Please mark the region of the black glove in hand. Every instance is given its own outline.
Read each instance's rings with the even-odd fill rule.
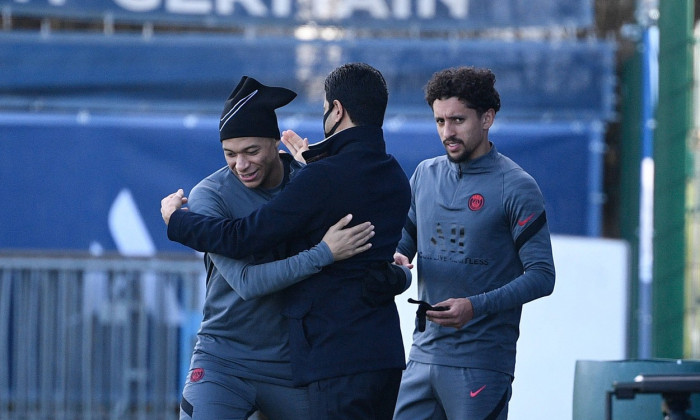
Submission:
[[[406,287],[406,275],[401,267],[388,262],[373,264],[367,271],[363,281],[362,295],[366,303],[373,307],[385,305],[393,301],[395,296],[402,293]]]
[[[420,300],[415,300],[409,297],[408,302],[410,303],[419,304],[418,308],[416,312],[418,324],[418,331],[421,332],[425,331],[426,325],[426,313],[428,310],[437,311],[444,311],[450,309],[445,306],[436,306],[434,307],[428,303]]]

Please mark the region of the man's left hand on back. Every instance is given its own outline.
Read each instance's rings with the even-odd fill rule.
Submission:
[[[161,200],[161,214],[164,221],[167,226],[171,216],[176,210],[181,209],[184,204],[186,204],[188,199],[184,196],[184,192],[181,188],[178,191],[167,196]],[[188,210],[185,207],[184,210]]]

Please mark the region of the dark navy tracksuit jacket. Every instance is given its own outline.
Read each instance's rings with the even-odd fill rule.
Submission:
[[[364,285],[368,278],[368,270],[373,264],[391,262],[404,225],[410,204],[411,194],[407,177],[397,161],[386,153],[382,128],[369,126],[360,126],[346,129],[313,146],[304,155],[309,164],[300,171],[276,198],[243,219],[219,219],[180,210],[172,214],[168,228],[169,238],[195,249],[240,258],[284,245],[291,255],[308,248],[321,241],[328,228],[348,213],[353,215],[351,226],[369,220],[376,228],[368,251],[326,267],[319,273],[286,290],[288,299],[284,313],[289,319],[292,369],[295,384],[301,385],[322,379],[384,369],[406,367],[398,313],[393,299],[384,304],[369,303]]]

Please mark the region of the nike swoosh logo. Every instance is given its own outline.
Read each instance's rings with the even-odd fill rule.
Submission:
[[[521,220],[517,222],[519,226],[524,226],[526,224],[533,218],[534,214],[534,213],[530,215],[530,216],[523,220]]]
[[[486,385],[483,385],[482,387],[475,391],[470,391],[470,397],[473,398],[480,394],[486,387]]]

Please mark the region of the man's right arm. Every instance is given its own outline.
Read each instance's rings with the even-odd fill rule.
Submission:
[[[368,223],[363,223],[351,228],[344,229],[351,220],[351,216],[346,216],[328,230],[321,243],[308,250],[286,259],[257,265],[216,254],[208,254],[218,271],[235,291],[245,299],[250,299],[278,291],[290,286],[318,272],[325,266],[342,259],[348,258],[366,250],[371,246],[367,242],[373,235],[373,226]],[[205,181],[194,188],[191,194],[190,207],[203,215],[217,217],[225,217],[231,214],[225,203],[213,187],[207,185]]]
[[[297,283],[320,271],[325,266],[333,263],[333,257],[332,253],[326,244],[322,242],[311,249],[285,259],[256,265],[233,259],[216,254],[208,254],[217,269],[231,286],[243,299],[248,300],[279,291]]]
[[[402,265],[405,265],[406,262],[410,263],[413,259],[417,251],[417,226],[415,202],[415,197],[416,179],[418,176],[418,168],[412,176],[410,180],[411,192],[411,203],[404,227],[402,231],[402,236],[397,246],[397,254],[399,254],[407,259],[407,262],[395,255],[395,263]]]
[[[244,299],[250,299],[278,291],[298,282],[319,271],[325,266],[333,262],[333,254],[327,245],[319,244],[314,250],[299,254],[286,260],[275,261],[259,265],[255,265],[243,260],[235,259],[215,254],[207,254],[214,264],[218,271],[232,288]],[[192,191],[189,198],[189,205],[192,210],[206,216],[217,217],[226,217],[232,214],[233,209],[227,208],[232,204],[227,202],[219,195],[217,186],[205,179],[196,186]]]
[[[368,241],[374,234],[372,224],[364,223],[351,228],[346,228],[352,216],[346,216],[330,228],[319,244],[294,256],[282,260],[256,265],[214,254],[208,254],[218,270],[237,293],[246,300],[258,297],[284,289],[303,280],[320,271],[323,267],[333,263],[353,256],[370,248]]]
[[[243,218],[234,219],[208,216],[191,211],[175,210],[167,219],[165,213],[163,219],[168,221],[168,238],[199,251],[216,253],[233,258],[240,258],[264,251],[277,244],[286,242],[311,229],[319,227],[319,214],[323,214],[324,204],[330,191],[326,173],[322,171],[309,171],[307,166],[272,200]],[[161,212],[163,213],[163,203],[167,201],[167,197],[162,202]]]

